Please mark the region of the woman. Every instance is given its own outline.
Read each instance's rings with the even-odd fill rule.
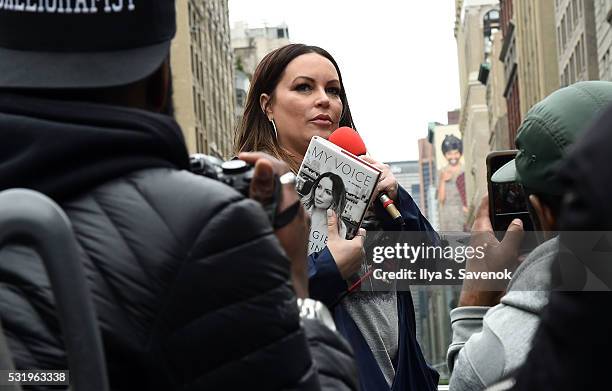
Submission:
[[[331,172],[327,172],[318,176],[313,183],[309,196],[305,203],[305,206],[311,217],[311,227],[309,239],[309,247],[308,254],[322,250],[325,246],[328,237],[327,214],[327,210],[330,209],[338,216],[338,233],[340,238],[345,238],[347,230],[346,226],[341,218],[343,212],[346,204],[346,192],[344,183],[341,177]]]
[[[416,341],[414,311],[410,292],[351,294],[335,304],[347,291],[347,282],[360,268],[364,254],[363,245],[365,230],[360,229],[357,236],[350,241],[335,235],[329,237],[325,248],[308,256],[310,296],[330,306],[335,305],[332,309],[338,330],[349,342],[355,351],[362,390],[436,390],[438,374],[427,365]],[[355,128],[338,64],[329,53],[318,47],[292,43],[269,53],[260,63],[254,73],[241,124],[238,128],[235,141],[236,152],[249,151],[264,151],[288,163],[294,172],[298,171],[312,136],[327,137],[341,125]],[[427,221],[421,214],[409,194],[399,186],[389,167],[365,155],[363,159],[380,169],[382,173],[375,192],[384,192],[395,202],[403,216],[408,230],[430,232],[432,241],[437,241],[437,236]],[[383,229],[398,230],[392,219],[387,216],[381,206],[376,204],[376,215]],[[338,214],[329,213],[328,227],[337,224]]]

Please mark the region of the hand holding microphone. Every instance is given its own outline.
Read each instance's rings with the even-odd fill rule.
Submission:
[[[395,206],[393,201],[397,201],[398,191],[398,184],[396,179],[391,171],[389,166],[381,163],[370,157],[366,156],[367,151],[364,143],[361,137],[354,129],[347,127],[340,127],[333,132],[328,139],[332,143],[359,157],[378,169],[382,172],[379,182],[376,188],[378,195],[378,200],[393,220],[403,224],[402,216]]]
[[[333,257],[337,265],[339,271],[343,279],[347,280],[359,271],[363,260],[365,256],[363,245],[365,240],[366,230],[360,227],[356,236],[352,239],[348,240],[342,237],[338,233],[338,217],[331,209],[327,209],[327,229],[328,233],[327,246]]]
[[[397,201],[398,191],[398,183],[390,168],[388,164],[381,163],[370,157],[366,155],[361,155],[360,158],[378,169],[382,172],[381,176],[376,188],[376,192],[380,194],[385,193],[388,197],[394,201]]]

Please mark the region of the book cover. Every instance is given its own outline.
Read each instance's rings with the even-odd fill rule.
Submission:
[[[314,136],[310,143],[297,176],[296,188],[306,209],[311,217],[311,228],[309,239],[308,254],[320,251],[326,246],[328,236],[327,227],[327,209],[333,209],[339,217],[338,226],[340,236],[350,239],[355,235],[369,206],[381,172],[373,166],[347,151],[320,137]]]

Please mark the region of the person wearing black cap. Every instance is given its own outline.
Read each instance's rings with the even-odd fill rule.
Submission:
[[[111,387],[116,390],[259,389],[356,389],[356,374],[348,345],[319,322],[308,318],[301,322],[294,289],[302,299],[307,295],[306,248],[309,221],[300,207],[295,218],[274,232],[262,207],[221,183],[186,172],[190,160],[177,122],[160,112],[170,112],[168,51],[175,32],[175,6],[172,0],[0,1],[0,156],[0,190],[18,187],[38,190],[58,202],[70,218],[87,276],[101,330]],[[0,249],[0,317],[16,369],[66,369],[66,358],[48,279],[38,254],[26,247],[12,243]],[[256,166],[250,195],[258,200],[271,198],[275,178],[289,172],[287,165],[264,154],[252,153],[239,156]],[[279,213],[299,202],[290,180],[283,181]],[[316,308],[303,305],[300,312],[313,312]]]
[[[607,105],[612,104],[612,82],[591,81],[577,83],[554,92],[529,110],[518,131],[516,142],[519,152],[515,159],[494,173],[491,180],[495,182],[517,182],[522,185],[529,200],[529,214],[539,234],[540,243],[519,266],[517,256],[523,232],[521,220],[517,219],[511,223],[501,243],[496,240],[489,219],[487,199],[483,200],[472,229],[472,246],[482,246],[487,248],[485,258],[469,260],[465,269],[472,272],[510,270],[517,268],[506,288],[503,280],[493,284],[490,280],[464,280],[458,308],[451,311],[453,335],[447,358],[449,367],[452,371],[450,386],[452,390],[480,390],[497,382],[520,366],[526,357],[539,321],[539,315],[546,304],[551,286],[551,266],[559,251],[559,241],[557,235],[561,199],[568,188],[559,177],[558,170],[572,144],[580,137],[586,126],[594,120]]]

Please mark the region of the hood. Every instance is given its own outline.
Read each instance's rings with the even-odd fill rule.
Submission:
[[[188,168],[188,153],[179,127],[172,118],[146,111],[98,104],[45,100],[9,94],[0,94],[0,132],[2,139],[0,146],[0,190],[12,188],[29,188],[43,193],[57,201],[72,197],[93,187],[136,170],[158,167]]]

